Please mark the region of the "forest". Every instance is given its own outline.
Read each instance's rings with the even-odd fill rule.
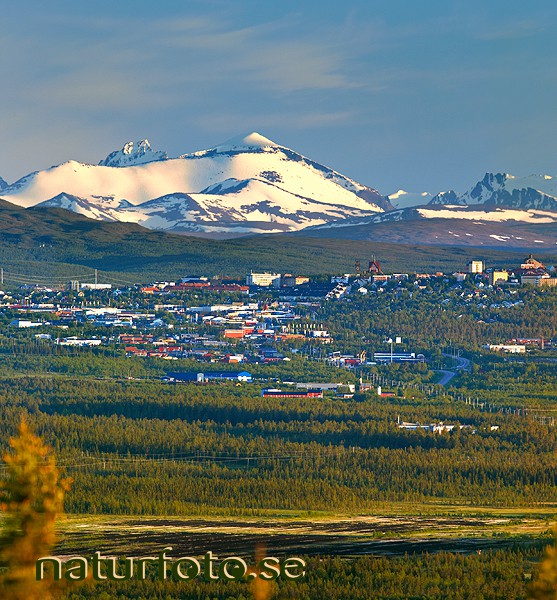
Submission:
[[[85,323],[72,325],[64,335],[102,336],[103,344],[92,348],[62,347],[8,324],[18,313],[7,309],[0,316],[0,452],[4,453],[22,418],[54,449],[58,465],[74,480],[65,500],[65,510],[75,518],[138,518],[267,519],[271,514],[321,519],[335,515],[387,515],[395,505],[420,522],[425,511],[447,510],[458,516],[481,509],[492,518],[501,510],[516,512],[511,522],[526,528],[523,533],[499,531],[479,535],[488,544],[484,552],[419,552],[401,556],[308,556],[308,580],[275,583],[272,598],[369,598],[369,588],[379,598],[524,598],[549,536],[550,514],[557,498],[557,429],[552,420],[557,386],[556,353],[551,344],[516,357],[486,351],[483,345],[519,337],[555,339],[557,324],[557,290],[518,289],[510,290],[486,289],[477,297],[474,284],[439,278],[425,286],[403,281],[390,284],[375,293],[338,302],[307,303],[297,308],[300,318],[287,326],[290,332],[316,327],[329,330],[334,340],[331,349],[311,340],[279,342],[275,346],[290,359],[271,364],[227,365],[226,370],[250,370],[254,383],[171,384],[160,379],[167,371],[222,370],[223,364],[128,356],[111,331]],[[67,598],[247,598],[254,594],[245,583],[164,583],[154,581],[87,585],[68,591]],[[359,380],[381,383],[393,396],[379,396],[375,386],[346,398],[327,391],[323,398],[263,398],[260,390],[271,385],[316,381],[358,384]],[[386,349],[385,338],[400,334],[404,350],[425,353],[427,363],[362,364],[356,369],[340,368],[327,359],[330,351],[372,355]],[[446,386],[438,385],[439,370],[455,368],[450,348],[471,360],[470,370],[459,370]],[[186,293],[178,299],[187,307],[205,300]],[[193,325],[173,316],[173,328],[192,331]],[[62,535],[59,551],[70,548],[73,538]],[[219,336],[210,325],[200,325],[199,332]],[[424,428],[432,424],[450,426],[438,433]],[[235,349],[249,354],[249,344],[241,340]],[[135,300],[134,291],[112,303]],[[143,307],[149,311],[152,300],[143,298]],[[507,545],[499,546],[501,536],[509,536]],[[528,531],[528,518],[537,523]]]

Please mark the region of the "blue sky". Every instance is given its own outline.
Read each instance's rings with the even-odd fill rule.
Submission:
[[[175,155],[210,147],[236,135],[257,131],[386,194],[401,188],[412,191],[465,190],[487,171],[505,171],[519,175],[534,173],[557,174],[554,141],[557,137],[557,6],[551,1],[494,1],[410,0],[331,2],[324,0],[269,2],[246,0],[180,0],[160,3],[121,0],[87,3],[55,1],[3,3],[0,42],[0,176],[11,182],[29,172],[71,159],[95,163],[127,141],[148,137],[154,147]]]

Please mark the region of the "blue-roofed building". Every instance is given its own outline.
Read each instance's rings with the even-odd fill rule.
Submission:
[[[167,373],[163,380],[171,382],[182,382],[203,383],[211,381],[233,381],[251,383],[252,381],[252,375],[244,370],[240,372],[208,372],[204,373],[198,372],[171,372]]]

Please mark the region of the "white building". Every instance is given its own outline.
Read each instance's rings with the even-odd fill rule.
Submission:
[[[256,273],[250,272],[246,278],[246,285],[250,286],[254,286],[269,287],[269,286],[278,287],[280,286],[281,276],[280,274],[272,273]]]
[[[102,290],[111,289],[112,285],[111,284],[99,283],[82,283],[80,287],[81,287],[81,290]]]
[[[483,273],[485,266],[483,261],[481,260],[470,260],[467,265],[468,269],[468,273],[472,274]]]
[[[493,351],[512,353],[526,353],[526,346],[518,344],[488,344],[485,346],[488,350]]]
[[[10,322],[10,326],[14,327],[23,328],[39,327],[45,324],[46,323],[40,322],[33,322],[29,320],[14,319]]]
[[[66,346],[76,346],[81,347],[96,346],[101,344],[101,339],[79,339],[75,337],[69,337],[67,338],[57,339],[56,342],[57,345]]]

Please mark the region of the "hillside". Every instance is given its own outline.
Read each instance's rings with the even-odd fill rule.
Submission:
[[[425,245],[462,246],[472,248],[521,249],[533,249],[537,252],[553,252],[557,243],[557,212],[532,209],[526,210],[495,207],[429,205],[425,207],[415,207],[403,209],[361,219],[348,219],[306,229],[302,234],[307,237],[317,237],[358,240],[371,240],[379,242]]]
[[[3,225],[0,234],[0,263],[5,269],[33,275],[55,273],[60,277],[69,272],[68,265],[99,269],[104,272],[133,275],[133,280],[143,280],[178,277],[189,273],[222,274],[242,279],[250,269],[313,274],[352,272],[356,258],[364,263],[373,256],[380,259],[385,269],[393,271],[451,271],[462,269],[472,255],[499,264],[515,264],[524,254],[486,249],[479,252],[470,249],[412,245],[401,243],[323,239],[294,235],[268,235],[217,241],[147,230],[135,224],[111,223],[93,220],[63,209],[41,208],[23,209],[0,201],[0,219]]]

